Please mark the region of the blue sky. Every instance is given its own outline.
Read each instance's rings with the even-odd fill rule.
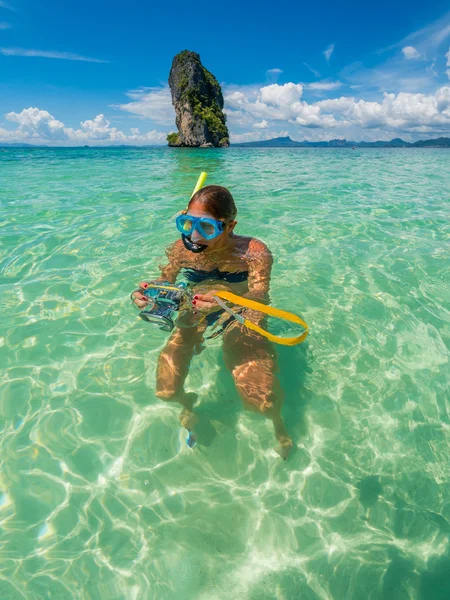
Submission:
[[[203,63],[222,83],[232,140],[262,139],[288,134],[295,139],[388,139],[399,136],[409,140],[450,134],[450,15],[447,2],[422,3],[407,1],[369,3],[353,2],[242,2],[214,3],[158,2],[48,1],[0,0],[0,140],[62,145],[120,143],[164,143],[166,133],[174,130],[174,116],[166,81],[174,54],[186,48],[200,52]]]

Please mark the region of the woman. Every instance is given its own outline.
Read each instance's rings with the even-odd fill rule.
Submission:
[[[162,400],[179,403],[184,407],[179,418],[183,426],[191,432],[197,419],[193,411],[196,395],[184,392],[184,384],[192,357],[201,347],[207,327],[216,321],[226,327],[223,337],[223,344],[225,364],[230,371],[245,408],[262,414],[273,421],[279,454],[286,460],[293,443],[286,431],[281,415],[283,394],[276,375],[276,355],[272,344],[260,335],[250,331],[233,319],[231,323],[227,323],[228,315],[224,314],[213,298],[214,290],[223,289],[267,304],[272,263],[272,256],[265,244],[258,239],[234,234],[237,210],[231,193],[224,187],[211,185],[201,189],[191,198],[187,210],[177,218],[177,226],[182,233],[182,239],[170,246],[167,252],[169,262],[162,270],[160,279],[173,283],[180,272],[195,285],[192,311],[179,314],[177,325],[158,360],[156,394]],[[143,309],[149,300],[141,291],[133,293],[135,305]],[[242,314],[257,324],[265,317],[257,311],[247,309]],[[139,287],[144,290],[148,287],[148,282],[142,282]]]

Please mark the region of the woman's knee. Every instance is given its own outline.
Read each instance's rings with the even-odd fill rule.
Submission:
[[[156,394],[157,398],[161,399],[161,400],[169,402],[175,400],[177,396],[179,391],[174,388],[176,387],[159,387],[157,386],[155,394]]]
[[[276,375],[274,374],[275,364],[271,358],[251,361],[235,366],[232,373],[235,382],[236,388],[243,400],[245,408],[262,413],[271,418],[274,414],[280,411],[283,399],[282,391]]]

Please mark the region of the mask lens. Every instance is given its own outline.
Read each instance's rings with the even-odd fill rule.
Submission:
[[[182,232],[186,234],[190,234],[192,230],[193,226],[193,221],[188,217],[185,216],[179,219],[179,221]]]
[[[204,234],[208,237],[215,236],[216,234],[216,228],[213,223],[207,222],[209,221],[203,221],[202,219],[201,224],[201,230],[202,228]]]

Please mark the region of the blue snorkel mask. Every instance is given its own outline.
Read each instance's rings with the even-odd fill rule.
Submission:
[[[204,244],[199,244],[192,241],[191,236],[195,229],[205,240],[211,240],[220,235],[223,231],[225,226],[224,222],[207,217],[196,217],[185,214],[181,214],[176,219],[176,225],[178,230],[182,235],[182,240],[185,247],[192,252],[197,253],[204,251],[208,246]]]

